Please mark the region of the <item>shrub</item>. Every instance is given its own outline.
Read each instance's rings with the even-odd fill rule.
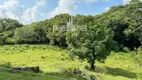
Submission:
[[[11,68],[11,63],[10,62],[6,62],[6,63],[0,65],[1,66],[7,68]]]
[[[138,48],[137,54],[135,55],[134,60],[137,65],[138,63],[141,68],[142,64],[142,48]]]
[[[138,73],[140,74],[137,74],[137,78],[138,80],[142,80],[142,73]]]

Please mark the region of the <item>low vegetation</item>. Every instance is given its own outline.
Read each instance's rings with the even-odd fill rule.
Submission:
[[[61,48],[52,46],[44,45],[30,45],[24,44],[26,45],[9,45],[1,46],[0,49],[0,71],[1,69],[0,76],[1,76],[0,79],[3,80],[13,80],[11,79],[18,80],[58,80],[56,79],[63,80],[73,80],[71,79],[80,80],[86,80],[86,78],[89,78],[91,74],[92,75],[101,80],[136,80],[138,76],[139,77],[141,76],[140,74],[142,71],[140,71],[140,67],[136,65],[136,64],[134,61],[132,52],[128,53],[118,52],[112,52],[109,57],[105,60],[105,64],[100,62],[96,61],[96,69],[91,71],[89,65],[86,60],[81,62],[76,58],[73,60],[68,57],[68,50]],[[41,71],[40,73],[28,72],[20,72],[16,73],[10,72],[11,67],[27,67],[36,66],[38,65],[39,66]],[[80,76],[79,72],[77,73],[75,73],[76,70],[80,70],[82,74],[83,73],[84,73],[82,77]]]

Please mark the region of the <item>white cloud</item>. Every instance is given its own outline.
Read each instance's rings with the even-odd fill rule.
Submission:
[[[122,0],[122,4],[124,5],[129,3],[131,0]]]
[[[74,13],[77,9],[77,5],[75,4],[77,0],[59,0],[58,5],[53,11],[49,13],[49,17],[54,17],[56,15],[63,13],[74,14]]]
[[[45,4],[46,6],[46,1],[48,0],[41,0],[34,5],[36,6],[32,6],[34,7],[28,9],[25,11],[23,11],[23,7],[25,6],[20,6],[18,1],[16,0],[8,0],[6,3],[5,1],[3,5],[0,5],[0,18],[10,18],[15,19],[24,24],[29,24],[33,22],[38,21],[44,18],[41,14],[41,13],[38,12],[39,8],[44,6]]]
[[[111,7],[106,7],[105,9],[106,13],[110,8]]]
[[[85,0],[88,2],[98,2],[100,0]]]
[[[22,13],[22,9],[18,2],[15,0],[9,0],[8,2],[4,2],[4,4],[2,5],[0,5],[0,17],[3,18],[13,18],[18,19],[17,15],[18,16],[20,16]]]
[[[38,11],[40,6],[41,7],[42,7],[46,5],[46,1],[48,0],[39,0],[41,1],[37,2],[37,4],[31,8],[27,9],[24,13],[23,11],[23,14],[20,16],[19,21],[23,22],[23,24],[29,24],[33,22],[39,21],[44,19],[45,17],[44,16],[46,15],[42,15],[45,13],[39,13]]]
[[[44,7],[46,4],[47,0],[39,0],[33,7],[26,9],[28,10],[23,11],[24,6],[19,4],[18,0],[8,0],[6,3],[5,1],[3,5],[0,5],[0,18],[9,18],[18,20],[21,23],[26,24],[30,24],[30,23],[42,20],[53,17],[56,15],[64,13],[67,13],[72,15],[77,9],[77,5],[75,4],[77,0],[59,0],[58,5],[54,10],[48,13],[40,13],[39,11],[40,7]]]
[[[36,18],[38,7],[36,6],[33,7],[28,9],[24,12],[23,13],[19,18],[19,21],[23,23],[24,24],[29,24],[33,22],[37,21],[37,16]]]
[[[37,2],[37,6],[41,6],[41,7],[46,5],[47,0],[39,0],[41,1]]]
[[[90,3],[95,2],[107,2],[111,0],[85,0],[85,1]]]

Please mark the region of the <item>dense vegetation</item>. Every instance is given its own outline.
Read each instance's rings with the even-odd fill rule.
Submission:
[[[12,43],[16,42],[14,40],[14,33],[15,29],[22,27],[23,25],[18,22],[18,21],[10,19],[0,19],[0,44],[5,44]]]
[[[142,46],[141,48],[142,42],[142,2],[138,0],[132,0],[129,4],[116,6],[112,7],[111,8],[110,10],[99,15],[94,16],[90,15],[80,15],[72,16],[68,14],[61,14],[54,17],[50,19],[44,21],[38,22],[33,23],[28,25],[24,25],[20,23],[16,20],[10,19],[0,19],[0,44],[1,46],[7,44],[47,44],[54,45],[62,47],[67,48],[70,50],[70,54],[69,54],[71,58],[77,58],[74,56],[76,56],[81,60],[87,60],[88,63],[90,63],[92,69],[96,68],[95,67],[94,65],[97,61],[105,63],[105,61],[112,51],[123,51],[132,53],[133,57],[131,57],[135,60],[136,64],[142,65],[141,58],[142,60]],[[68,27],[67,24],[73,22],[73,29],[68,31]],[[137,77],[141,78],[142,73],[139,73]],[[56,29],[58,30],[53,30]]]
[[[68,33],[72,33],[65,30],[52,31],[55,24],[56,25],[59,27],[67,28],[66,24],[71,18],[72,16],[74,28],[75,27],[79,26],[82,27],[85,25],[90,26],[97,26],[110,28],[114,33],[114,35],[113,40],[117,41],[118,45],[121,50],[125,47],[127,47],[131,49],[132,50],[134,50],[134,48],[138,48],[141,44],[142,40],[141,36],[142,26],[142,4],[140,1],[136,0],[132,1],[130,2],[132,3],[122,6],[123,5],[111,7],[111,8],[108,12],[102,13],[104,14],[94,16],[88,15],[89,16],[81,15],[71,16],[67,14],[62,14],[55,16],[56,17],[44,21],[33,23],[29,25],[24,25],[24,26],[17,21],[16,20],[8,19],[1,19],[0,22],[0,36],[1,44],[4,43],[4,44],[9,43],[13,44],[14,43],[30,43],[34,44],[39,43],[49,43],[53,45],[66,46],[67,46],[67,44],[66,37]]]

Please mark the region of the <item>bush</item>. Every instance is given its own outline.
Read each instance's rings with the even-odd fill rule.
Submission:
[[[1,66],[7,68],[11,68],[11,63],[10,62],[6,62],[6,63],[0,65]]]
[[[85,74],[79,69],[81,68],[71,67],[69,68],[67,68],[63,70],[64,73],[73,74],[79,76],[83,76]]]
[[[138,80],[142,80],[142,73],[138,73],[140,74],[137,74],[137,78]]]
[[[141,68],[142,66],[142,48],[138,48],[137,54],[135,55],[134,60],[137,65],[138,63]]]
[[[130,52],[130,49],[128,47],[124,47],[123,50],[125,52]]]

